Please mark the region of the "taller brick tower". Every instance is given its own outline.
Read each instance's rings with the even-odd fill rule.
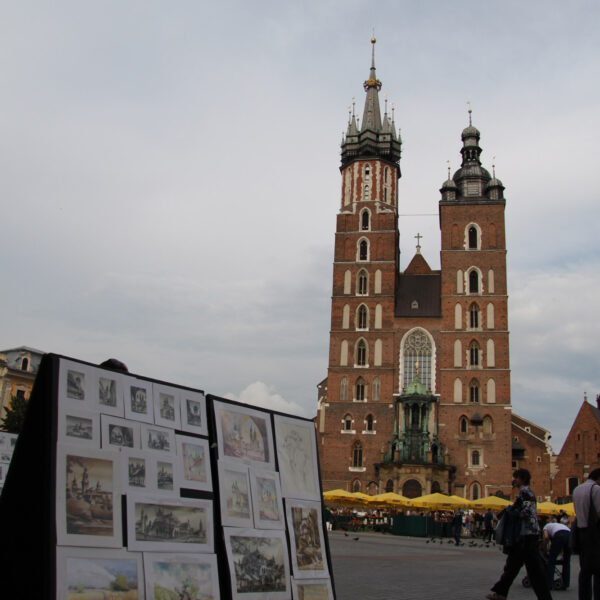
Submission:
[[[400,271],[398,217],[401,141],[386,107],[382,118],[378,95],[382,85],[376,76],[373,38],[370,74],[364,85],[366,97],[362,123],[352,111],[341,151],[341,196],[335,240],[328,378],[319,384],[318,429],[324,489],[339,488],[374,493],[391,490],[411,496],[437,491],[456,493],[471,498],[510,490],[511,454],[511,430],[503,184],[480,166],[479,132],[470,124],[463,132],[462,167],[442,185],[439,209],[442,244],[440,272],[431,270],[419,247],[404,272]]]

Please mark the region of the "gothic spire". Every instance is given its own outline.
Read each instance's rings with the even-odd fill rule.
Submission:
[[[364,88],[367,93],[363,115],[361,131],[369,129],[379,132],[382,126],[380,110],[378,93],[383,84],[376,78],[375,59],[374,55],[376,39],[372,36],[371,40],[372,46],[372,57],[371,66],[368,79],[364,83]]]

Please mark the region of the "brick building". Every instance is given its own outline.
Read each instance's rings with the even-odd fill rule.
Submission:
[[[462,132],[462,166],[442,184],[438,210],[441,233],[441,269],[432,271],[421,251],[418,236],[416,252],[404,270],[400,264],[398,214],[403,199],[399,189],[401,140],[392,115],[381,114],[378,94],[382,85],[375,75],[374,41],[370,76],[364,84],[366,96],[362,122],[352,113],[341,149],[341,197],[335,239],[328,377],[318,385],[317,427],[324,489],[342,488],[372,493],[392,490],[412,497],[438,490],[472,498],[511,491],[514,426],[511,410],[505,231],[503,184],[481,165],[480,132],[470,123]]]
[[[574,488],[585,481],[592,470],[600,466],[600,396],[596,396],[596,406],[589,403],[585,398],[570,430],[556,459],[556,472],[552,480],[552,499],[569,501]]]

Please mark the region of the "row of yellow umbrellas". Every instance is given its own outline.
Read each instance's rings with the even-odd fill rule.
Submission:
[[[372,496],[359,492],[351,493],[341,489],[324,492],[323,497],[325,501],[329,503],[369,507],[404,507],[439,510],[452,510],[458,508],[482,510],[481,509],[501,510],[510,505],[510,501],[494,496],[484,498],[472,501],[453,495],[449,496],[439,493],[434,493],[417,498],[409,499],[399,494],[388,492]],[[547,515],[557,514],[563,509],[568,515],[574,516],[573,504],[559,505],[549,502],[542,502],[537,504],[538,514]]]

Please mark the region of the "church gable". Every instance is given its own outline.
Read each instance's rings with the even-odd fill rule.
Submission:
[[[430,275],[419,275],[403,273],[398,275],[397,286],[397,292],[395,302],[395,317],[441,317],[441,273],[430,271]]]

